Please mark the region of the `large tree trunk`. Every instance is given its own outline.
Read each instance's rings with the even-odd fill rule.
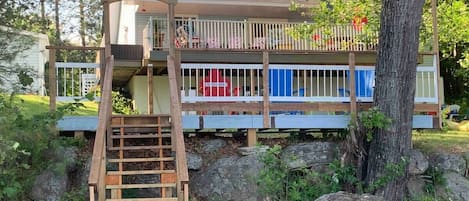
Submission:
[[[413,114],[416,83],[416,69],[418,57],[419,35],[419,28],[421,23],[424,0],[382,0],[381,22],[376,73],[376,83],[374,97],[374,105],[388,117],[392,119],[391,125],[384,129],[376,129],[370,146],[367,173],[367,181],[369,185],[375,182],[384,175],[389,175],[387,170],[389,165],[402,163],[402,157],[407,158],[411,145],[412,118]],[[394,180],[376,191],[375,193],[379,195],[384,195],[386,200],[395,201],[403,200],[406,185],[407,167],[401,170],[405,172],[404,176],[395,178]]]
[[[84,48],[86,45],[86,24],[85,20],[84,5],[84,0],[80,0],[79,2],[79,6],[80,24],[80,28],[79,35],[80,33],[81,43]]]
[[[61,37],[61,32],[60,19],[59,4],[59,0],[55,0],[54,2],[55,8],[55,16],[56,34],[56,38],[55,45],[60,45],[62,44]]]

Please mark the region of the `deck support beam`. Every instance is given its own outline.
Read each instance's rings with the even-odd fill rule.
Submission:
[[[74,131],[74,138],[77,139],[85,139],[85,132],[83,131]]]
[[[147,69],[147,84],[148,106],[148,114],[153,114],[154,107],[153,106],[153,88],[154,90],[153,83],[153,64],[148,64]]]
[[[49,49],[49,74],[49,96],[50,98],[49,103],[49,107],[50,111],[55,111],[56,109],[57,86],[56,83],[56,49]]]
[[[263,53],[263,124],[264,128],[269,128],[271,127],[270,122],[270,115],[269,117],[270,109],[269,90],[269,54],[266,50]]]
[[[248,147],[252,147],[256,146],[257,142],[257,133],[256,129],[248,129],[247,132],[247,145]]]
[[[436,67],[436,72],[437,86],[434,86],[437,88],[436,93],[437,91],[436,95],[438,99],[438,103],[439,107],[440,109],[441,108],[441,104],[443,100],[441,100],[440,91],[440,69],[439,48],[438,28],[437,19],[437,2],[436,0],[432,0],[431,2],[432,10],[432,16],[433,36],[433,51],[434,55],[436,58]],[[437,111],[438,123],[438,127],[436,128],[442,128],[441,110],[439,109]]]
[[[349,82],[350,94],[350,100],[351,98],[350,104],[350,108],[351,116],[352,120],[356,120],[357,112],[356,90],[355,81],[355,54],[353,53],[349,53],[349,60],[350,78]]]

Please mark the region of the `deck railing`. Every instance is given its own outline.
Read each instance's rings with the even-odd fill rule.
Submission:
[[[360,51],[375,50],[377,43],[377,33],[366,32],[363,27],[357,29],[357,27],[352,25],[333,25],[326,27],[322,27],[314,30],[310,37],[293,37],[292,30],[301,25],[309,25],[305,23],[275,22],[238,21],[222,20],[177,19],[176,20],[176,47],[183,48],[191,48],[198,49],[202,48],[225,49],[256,49],[279,50],[306,50],[329,51]],[[144,31],[144,37],[153,42],[153,49],[163,49],[168,48],[168,31],[167,20],[163,18],[155,18],[149,23]]]
[[[269,64],[268,73],[264,71],[262,64],[205,64],[183,63],[181,67],[181,95],[182,101],[186,103],[205,102],[263,102],[263,91],[267,89],[270,102],[298,103],[319,102],[350,102],[350,67],[345,65],[291,65]],[[415,99],[416,103],[438,103],[437,92],[436,68],[431,66],[422,66],[417,68],[416,93]],[[357,102],[372,102],[375,79],[375,66],[355,66],[355,91]],[[269,79],[267,88],[263,84],[267,74]]]
[[[177,181],[177,189],[178,201],[189,201],[189,175],[188,171],[184,138],[182,127],[182,120],[181,113],[182,115],[181,103],[178,92],[177,75],[175,68],[175,62],[172,56],[167,56],[168,66],[168,74],[170,86],[171,115],[171,119],[172,131],[171,140],[173,147],[173,151],[175,151],[176,157]]]
[[[88,93],[92,93],[93,96],[96,97],[97,93],[96,89],[99,79],[97,71],[101,64],[97,63],[86,63],[64,62],[56,62],[56,73],[57,101],[73,101],[76,99],[80,99],[88,95]]]

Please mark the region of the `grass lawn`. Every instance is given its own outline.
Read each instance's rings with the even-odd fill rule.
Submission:
[[[29,95],[17,95],[16,100],[19,104],[22,104],[21,110],[22,110],[24,115],[28,117],[37,114],[48,111],[49,107],[49,97],[45,96]],[[85,116],[96,116],[98,113],[98,103],[94,101],[83,101],[85,102],[81,102],[86,106],[74,112],[66,115]],[[58,103],[58,106],[65,104],[63,103]]]
[[[469,132],[455,131],[425,131],[421,132],[413,131],[413,140],[414,148],[417,148],[427,153],[438,152],[449,152],[454,153],[469,152]]]

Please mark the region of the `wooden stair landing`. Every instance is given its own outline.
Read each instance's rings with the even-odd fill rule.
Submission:
[[[172,151],[171,136],[171,124],[169,115],[133,115],[131,116],[118,115],[112,116],[111,127],[112,132],[108,133],[107,161],[106,178],[106,189],[111,192],[106,201],[178,201],[176,190],[177,176],[175,158]]]

